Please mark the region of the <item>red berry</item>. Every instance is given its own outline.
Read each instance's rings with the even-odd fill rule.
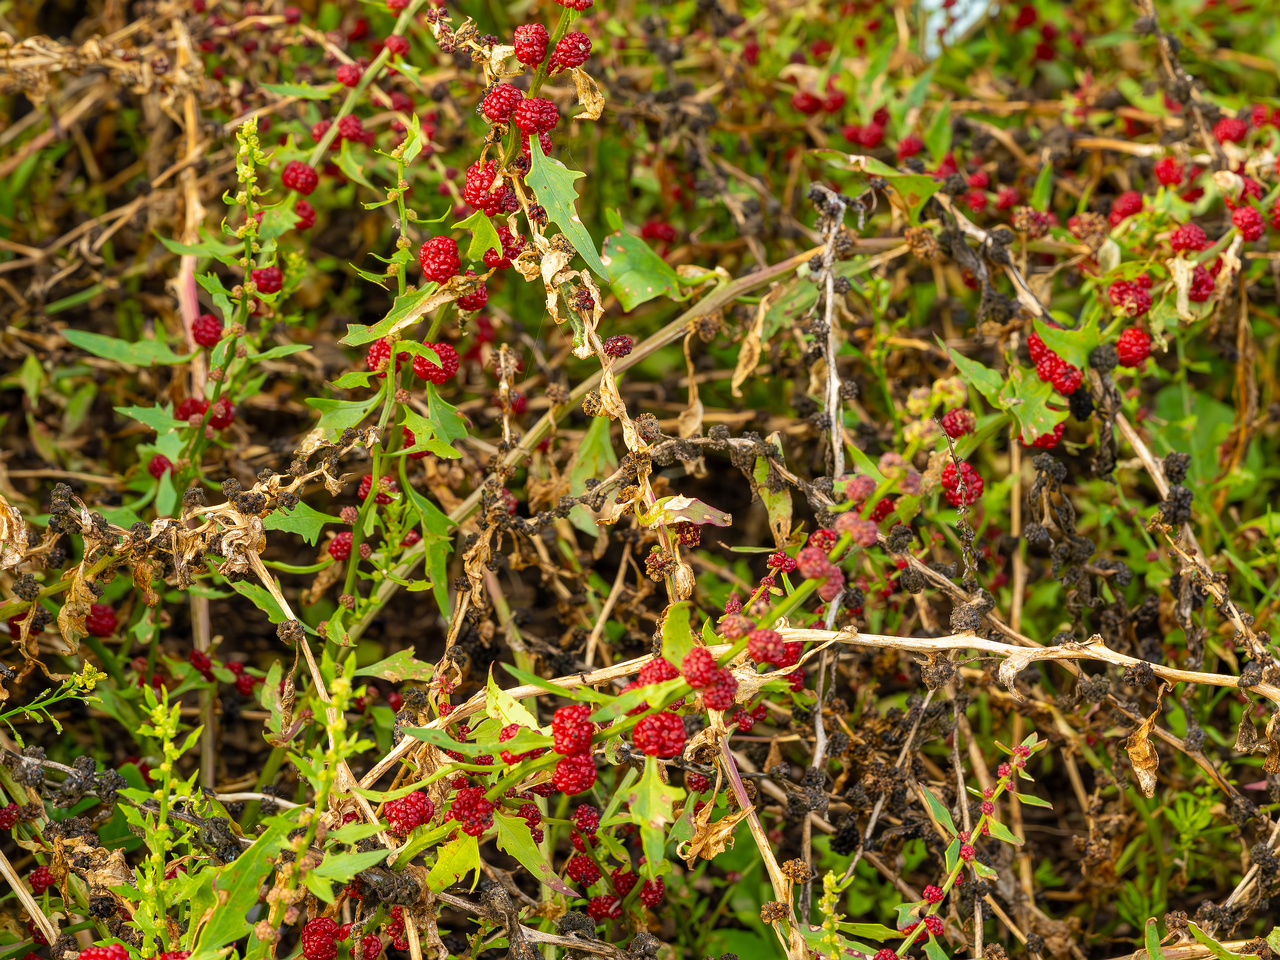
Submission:
[[[709,779],[705,776],[699,773],[691,771],[686,771],[684,779],[685,786],[688,790],[697,793],[707,790],[710,785]]]
[[[1056,373],[1052,381],[1056,390],[1064,396],[1070,396],[1078,390],[1083,381],[1083,374],[1078,368],[1064,363]]]
[[[696,689],[700,689],[715,682],[719,674],[719,669],[714,657],[706,647],[699,646],[693,648],[683,659],[681,671],[687,682]]]
[[[652,880],[646,880],[642,886],[639,896],[642,902],[647,906],[651,908],[656,907],[659,902],[663,899],[665,892],[665,886],[664,881],[660,878]]]
[[[180,420],[189,421],[193,416],[203,418],[204,413],[208,410],[209,404],[207,400],[192,397],[188,397],[179,404],[175,410],[175,417]]]
[[[166,472],[171,472],[173,469],[173,465],[169,458],[162,454],[156,454],[151,459],[148,465],[148,471],[154,478],[159,479]]]
[[[838,515],[836,522],[836,529],[843,534],[850,535],[854,543],[863,547],[873,546],[877,542],[878,528],[876,519],[864,519],[858,516],[856,512],[852,510]],[[885,499],[881,503],[888,503],[889,507],[885,514],[891,513],[893,509],[893,501]],[[878,504],[872,516],[880,512],[880,508]]]
[[[353,531],[341,531],[331,540],[327,548],[330,555],[339,562],[346,561],[350,556],[353,543]]]
[[[974,847],[968,844],[963,844],[959,851],[960,859],[967,861],[973,860],[976,854]]]
[[[389,338],[383,337],[371,343],[366,355],[366,366],[370,371],[376,373],[380,377],[386,377],[393,350],[393,346]],[[398,370],[402,361],[397,357],[396,368]]]
[[[677,715],[664,711],[645,716],[637,724],[633,732],[633,740],[635,747],[646,755],[667,758],[675,756],[683,749],[686,738],[683,722]]]
[[[252,695],[257,679],[251,675],[243,673],[237,676],[236,683],[236,687],[240,694],[247,697]]]
[[[816,546],[806,546],[799,551],[796,556],[797,570],[801,577],[808,579],[824,579],[833,568],[827,552]]]
[[[7,806],[0,808],[0,830],[12,830],[20,820],[20,807],[11,801]]]
[[[443,284],[459,273],[460,267],[457,243],[452,238],[440,236],[430,238],[421,246],[419,258],[424,275],[431,280]]]
[[[585,886],[589,886],[599,880],[601,874],[596,864],[588,857],[582,854],[576,854],[566,863],[566,874],[574,881]]]
[[[953,462],[948,462],[944,468],[941,479],[945,497],[952,506],[971,505],[981,497],[984,489],[984,482],[970,463],[962,462],[958,473]]]
[[[1109,223],[1114,227],[1129,216],[1133,216],[1142,211],[1144,202],[1141,194],[1135,191],[1126,191],[1114,199],[1109,216]]]
[[[574,795],[589,790],[596,780],[596,769],[594,760],[589,753],[563,757],[556,765],[552,781],[556,788],[569,795]]]
[[[680,676],[680,671],[663,657],[658,657],[641,667],[638,676],[638,682],[642,685],[650,685],[667,681]]]
[[[335,77],[340,84],[349,88],[354,87],[358,84],[364,71],[356,64],[344,64],[338,66],[335,72]]]
[[[439,364],[433,362],[423,355],[415,355],[413,362],[413,369],[416,376],[439,386],[455,375],[459,367],[459,360],[456,350],[449,343],[424,343],[423,345],[433,350],[439,358]]]
[[[1009,209],[1019,204],[1021,200],[1021,196],[1016,187],[1005,186],[998,189],[995,204],[996,208],[1000,210]]]
[[[393,480],[385,478],[380,479],[379,490],[374,501],[379,504],[389,504],[395,498],[391,495],[399,492],[398,484]],[[372,474],[366,474],[361,480],[357,492],[359,499],[365,500],[372,487]]]
[[[816,547],[829,554],[839,540],[839,536],[834,530],[826,528],[819,528],[811,533],[808,540],[808,545]]]
[[[892,514],[896,508],[896,502],[889,498],[883,498],[874,507],[869,519],[874,523],[878,524]]]
[[[934,914],[924,916],[923,921],[928,933],[934,936],[940,936],[943,932],[944,926],[942,918]]]
[[[1171,156],[1164,156],[1154,164],[1154,172],[1159,182],[1165,186],[1176,186],[1182,182],[1184,170],[1183,165]]]
[[[223,336],[223,325],[214,315],[205,313],[195,318],[192,323],[192,338],[199,346],[210,347],[215,346]]]
[[[401,35],[393,34],[387,37],[384,42],[384,47],[390,55],[403,57],[409,53],[410,48],[410,44],[407,38]]]
[[[552,726],[555,752],[569,756],[589,753],[594,727],[589,719],[592,709],[589,704],[575,704],[558,708],[553,717]]]
[[[463,832],[479,838],[492,824],[494,804],[485,797],[485,787],[464,787],[458,790],[449,813],[449,818],[458,821],[462,826]]]
[[[976,418],[972,411],[965,408],[959,408],[948,411],[941,419],[941,425],[948,436],[953,439],[957,439],[962,436],[973,432],[976,426]]]
[[[435,812],[434,803],[423,793],[419,791],[398,799],[389,801],[384,805],[382,813],[386,816],[390,824],[389,831],[394,834],[403,837],[416,827],[430,822]]]
[[[807,115],[817,114],[822,111],[822,99],[809,90],[799,90],[791,97],[791,105],[798,111]]]
[[[318,184],[318,174],[313,167],[302,161],[295,160],[289,162],[284,168],[281,175],[281,180],[284,187],[302,194],[306,196],[311,194]]]
[[[1057,446],[1063,434],[1065,423],[1058,423],[1050,432],[1041,434],[1029,445],[1037,448],[1046,449],[1052,449]]]
[[[873,960],[897,960],[897,955],[894,950],[887,948],[882,948],[873,955]]]
[[[129,954],[125,947],[121,944],[112,944],[105,947],[94,946],[86,948],[80,951],[79,956],[80,960],[128,960]],[[33,932],[33,938],[39,943],[43,945],[47,943],[37,927],[29,922],[28,926]]]
[[[457,302],[459,309],[465,312],[474,312],[483,309],[488,300],[488,291],[483,281],[473,292],[459,296]],[[468,269],[465,275],[472,278],[476,275],[474,270]]]
[[[332,918],[319,917],[308,921],[303,927],[301,938],[304,957],[308,960],[334,960],[337,952],[337,943],[338,925]]]
[[[305,230],[311,228],[316,223],[316,212],[312,205],[306,200],[299,199],[294,206],[294,213],[298,218],[294,225],[295,229],[300,230]]]
[[[897,150],[897,158],[901,161],[916,155],[922,152],[925,146],[923,140],[918,136],[914,134],[910,134],[900,139]]]
[[[42,865],[33,870],[29,876],[29,880],[33,891],[36,895],[42,895],[53,883],[53,878],[51,872],[47,866]]]
[[[1139,327],[1130,327],[1121,333],[1116,345],[1117,354],[1121,365],[1128,367],[1138,367],[1147,359],[1150,353],[1151,338],[1146,331]]]
[[[703,689],[702,694],[704,705],[710,709],[721,710],[727,710],[733,707],[738,684],[736,679],[726,668],[718,671],[714,682]]]
[[[633,346],[633,339],[624,335],[616,335],[606,339],[603,345],[604,351],[607,356],[615,358],[623,358],[630,354]]]
[[[1064,361],[1054,353],[1046,353],[1036,364],[1036,372],[1039,379],[1045,382],[1051,382],[1060,376],[1066,365]]]
[[[1175,252],[1185,251],[1196,252],[1207,248],[1210,244],[1203,229],[1193,222],[1181,226],[1174,230],[1170,238],[1170,245]]]
[[[1038,364],[1045,356],[1054,355],[1048,348],[1041,337],[1037,333],[1031,332],[1027,339],[1027,344],[1030,357],[1033,364]]]
[[[362,141],[365,137],[361,119],[354,114],[347,114],[338,121],[339,138],[351,141]]]
[[[621,902],[616,896],[607,894],[593,897],[588,901],[587,912],[594,921],[601,922],[607,919],[618,919],[622,914]],[[570,0],[564,0],[564,5],[569,5]],[[591,0],[587,0],[589,6]]]
[[[591,39],[584,33],[575,31],[566,34],[557,44],[552,55],[552,60],[556,67],[564,69],[579,67],[589,58],[591,51]]]
[[[928,885],[924,888],[923,897],[927,903],[934,904],[941,902],[944,897],[943,889],[935,885]]]
[[[112,636],[116,631],[118,623],[115,611],[109,604],[94,603],[90,607],[90,611],[85,619],[86,629],[91,636],[103,638]]]
[[[546,27],[539,23],[516,26],[514,44],[516,58],[523,64],[535,66],[541,64],[546,57],[549,37]]]
[[[1265,225],[1261,213],[1255,208],[1251,206],[1241,206],[1232,212],[1232,222],[1245,241],[1252,242],[1261,238],[1265,231]]]
[[[793,572],[797,567],[797,563],[795,559],[789,556],[781,550],[779,550],[770,555],[766,562],[768,567],[772,570],[777,570],[786,573]]]
[[[632,891],[638,881],[638,876],[626,866],[620,866],[611,872],[611,884],[618,895],[624,897]]]
[[[731,722],[736,724],[739,732],[744,733],[749,733],[753,728],[756,719],[750,714],[740,709],[735,711],[730,719]]]
[[[517,105],[513,116],[515,125],[528,137],[536,133],[549,132],[558,124],[559,114],[556,105],[549,99],[534,97],[524,99]]]
[[[510,230],[504,225],[497,228],[498,235],[502,243],[502,251],[490,247],[484,254],[484,263],[491,269],[505,269],[511,266],[511,260],[518,256],[524,245],[523,239],[518,235],[513,236]]]
[[[484,115],[494,123],[505,123],[509,121],[517,106],[524,97],[523,93],[513,85],[505,83],[501,83],[492,87],[482,101],[481,108]]]
[[[1242,142],[1247,138],[1249,126],[1246,121],[1233,117],[1225,117],[1217,122],[1213,128],[1214,136],[1221,142]]]
[[[1203,265],[1197,263],[1194,267],[1188,297],[1193,302],[1205,302],[1212,296],[1215,289],[1215,279]]]
[[[283,277],[280,269],[274,265],[269,267],[252,270],[251,275],[259,293],[275,293],[281,291]]]
[[[398,691],[391,691],[387,697],[387,705],[394,711],[399,711],[403,703],[403,697]]]
[[[584,834],[594,835],[598,829],[600,817],[600,811],[595,807],[588,804],[582,804],[577,807],[572,818],[579,831]]]
[[[556,0],[556,2],[562,6],[581,12],[590,8],[593,4],[593,0]]]

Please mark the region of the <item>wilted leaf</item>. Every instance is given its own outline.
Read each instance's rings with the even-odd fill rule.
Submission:
[[[545,208],[549,222],[557,224],[594,273],[602,279],[608,280],[608,273],[596,250],[594,242],[578,215],[576,208],[578,197],[574,182],[587,174],[570,170],[558,160],[545,157],[537,137],[530,137],[530,145],[532,166],[525,179],[536,195],[539,203]]]
[[[1128,739],[1126,747],[1138,785],[1145,797],[1150,798],[1154,795],[1157,779],[1159,756],[1149,736],[1160,713],[1164,687],[1162,687],[1153,712]]]

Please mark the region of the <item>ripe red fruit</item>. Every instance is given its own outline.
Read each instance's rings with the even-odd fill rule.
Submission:
[[[889,498],[883,498],[877,503],[869,517],[872,522],[877,524],[881,522],[894,512],[896,505],[895,501]],[[871,544],[861,544],[868,547]]]
[[[1079,369],[1064,362],[1056,372],[1051,382],[1057,391],[1065,396],[1071,396],[1079,389],[1083,381],[1083,374]]]
[[[642,685],[651,685],[680,677],[680,671],[672,664],[664,658],[659,657],[642,666],[637,676],[638,682]]]
[[[758,663],[779,664],[786,659],[786,642],[780,633],[771,629],[759,629],[751,631],[748,635],[748,652],[751,658]]]
[[[617,896],[607,894],[593,897],[588,901],[587,912],[590,917],[597,922],[601,922],[607,919],[618,919],[622,914],[621,902]],[[569,0],[564,0],[564,5],[569,5]],[[587,0],[589,6],[591,0]]]
[[[53,876],[47,866],[42,865],[33,870],[29,876],[29,880],[33,891],[36,895],[42,895],[53,883]]]
[[[1005,186],[998,189],[995,204],[996,208],[1000,210],[1010,209],[1018,204],[1021,200],[1021,196],[1017,188],[1009,186]]]
[[[304,195],[310,195],[318,184],[318,174],[313,167],[302,161],[295,160],[289,162],[284,168],[281,175],[281,180],[284,187],[298,192]]]
[[[596,769],[594,760],[589,753],[563,757],[556,765],[553,775],[552,782],[556,788],[568,795],[575,795],[589,790],[596,781]]]
[[[574,854],[566,864],[566,873],[572,880],[585,886],[589,886],[597,881],[601,876],[599,868],[590,858],[582,854]]]
[[[900,139],[897,150],[897,156],[900,161],[916,155],[923,151],[925,145],[922,139],[918,136],[914,134],[910,134]]]
[[[1261,238],[1265,231],[1265,225],[1261,213],[1255,208],[1251,206],[1241,206],[1232,213],[1232,222],[1245,241],[1252,242]]]
[[[1193,302],[1205,302],[1212,296],[1215,289],[1215,279],[1202,264],[1198,264],[1194,267],[1188,297]]]
[[[11,802],[6,806],[0,809],[0,830],[8,831],[13,829],[19,821],[20,817],[20,807],[15,803]]]
[[[354,114],[347,114],[338,121],[339,138],[354,141],[362,141],[365,137],[361,119]]]
[[[656,907],[659,902],[663,899],[665,892],[665,886],[664,881],[660,878],[653,880],[646,880],[642,886],[639,896],[642,902],[647,906],[651,908]]]
[[[949,462],[944,468],[941,479],[945,497],[952,506],[971,505],[981,497],[984,489],[984,482],[973,467],[968,462],[962,462],[958,473],[953,462]]]
[[[251,270],[252,279],[257,288],[257,292],[268,294],[278,292],[282,289],[283,278],[280,269],[274,266]]]
[[[1170,239],[1171,248],[1176,252],[1186,251],[1197,252],[1210,246],[1204,230],[1194,223],[1190,223],[1180,226],[1172,232]]]
[[[487,288],[483,282],[473,292],[459,296],[456,302],[460,310],[466,312],[475,312],[481,309],[487,304],[488,298]],[[465,275],[469,277],[477,276],[474,270],[468,269]]]
[[[159,479],[166,472],[173,470],[173,465],[169,458],[162,454],[156,454],[151,459],[148,465],[148,471],[154,478]]]
[[[923,897],[927,903],[934,904],[941,902],[944,897],[943,889],[935,885],[928,885],[924,888]]]
[[[391,56],[403,56],[407,55],[410,49],[410,44],[407,38],[401,35],[393,34],[387,37],[384,42],[384,47]]]
[[[294,206],[294,212],[298,218],[294,225],[295,229],[300,230],[305,230],[311,228],[316,223],[316,212],[312,205],[307,201],[303,199],[299,199]]]
[[[1114,198],[1109,216],[1109,223],[1114,227],[1129,216],[1133,216],[1142,211],[1144,203],[1142,195],[1135,191],[1127,191]]]
[[[955,439],[972,432],[976,426],[976,418],[972,411],[965,408],[957,408],[947,412],[941,419],[941,424],[945,432],[950,438]]]
[[[192,338],[199,346],[210,347],[217,345],[223,334],[223,325],[214,315],[205,313],[198,316],[192,321]]]
[[[633,740],[635,747],[646,755],[667,758],[675,756],[683,749],[686,738],[683,722],[677,715],[664,711],[645,716],[637,724],[633,732]]]
[[[1176,186],[1182,182],[1185,167],[1172,156],[1164,156],[1154,164],[1154,172],[1157,179],[1163,186]]]
[[[91,605],[90,611],[85,620],[86,628],[90,635],[96,637],[108,637],[114,634],[117,628],[117,619],[115,611],[111,606],[106,604],[97,603]]]
[[[512,84],[501,83],[492,87],[483,99],[481,107],[483,114],[494,123],[505,123],[509,121],[517,106],[523,98],[522,92]]]
[[[1065,423],[1058,423],[1050,432],[1039,435],[1029,446],[1044,449],[1052,449],[1057,446],[1063,434]],[[1022,442],[1026,443],[1025,438]]]
[[[822,111],[822,99],[809,90],[799,90],[791,97],[791,104],[796,110],[807,115],[817,114]]]
[[[335,77],[339,83],[349,88],[354,87],[358,84],[364,71],[357,64],[340,64],[335,71]]]
[[[514,123],[527,137],[537,133],[549,132],[558,124],[559,114],[556,105],[549,99],[534,97],[522,100],[517,106],[513,115]]]
[[[806,546],[799,551],[796,556],[797,572],[806,579],[824,579],[833,568],[827,552],[816,546]]]
[[[308,921],[303,927],[301,938],[304,957],[308,960],[333,960],[337,953],[338,925],[332,918],[319,917]]]
[[[555,68],[568,69],[581,66],[590,56],[592,44],[590,39],[585,33],[574,31],[566,34],[557,44],[552,55],[552,60]]]
[[[1249,126],[1246,121],[1233,117],[1225,117],[1215,124],[1213,130],[1214,136],[1221,142],[1242,142],[1247,138]]]
[[[438,365],[422,355],[415,355],[413,362],[413,370],[416,376],[437,385],[442,384],[455,375],[459,367],[459,358],[453,346],[447,343],[424,343],[423,345],[435,351],[439,359]]]
[[[456,241],[449,237],[438,236],[430,238],[421,246],[419,258],[424,275],[429,279],[441,284],[445,283],[460,272],[460,263]]]
[[[327,549],[330,555],[339,562],[346,561],[351,553],[353,542],[353,532],[344,530],[336,534],[329,544]]]
[[[723,710],[732,709],[739,681],[726,669],[717,670],[717,675],[713,683],[703,689],[702,694],[704,704],[708,709]]]
[[[581,12],[590,8],[593,4],[593,0],[556,0],[556,2],[562,6]]]
[[[924,917],[923,921],[927,931],[934,936],[940,936],[943,932],[944,926],[942,918],[935,914],[929,914]]]
[[[524,246],[524,239],[517,234],[513,235],[509,228],[504,225],[498,227],[497,231],[502,244],[502,250],[498,252],[497,248],[489,248],[484,255],[484,262],[488,268],[505,269],[511,266],[511,260],[517,257]]]
[[[555,752],[568,756],[587,754],[590,750],[594,727],[589,719],[592,709],[589,704],[574,704],[558,708],[553,717],[552,726]]]
[[[594,835],[598,829],[600,817],[600,813],[597,808],[589,804],[583,804],[578,806],[574,812],[572,819],[580,832],[587,835]]]
[[[433,817],[435,812],[435,805],[423,792],[414,792],[401,798],[389,801],[384,806],[382,812],[389,822],[389,832],[404,837],[417,826],[428,823]]]
[[[516,58],[523,64],[535,66],[542,63],[546,57],[549,37],[546,27],[539,23],[516,26],[514,44]]]
[[[128,960],[128,952],[122,944],[112,944],[105,947],[90,947],[80,951],[79,957],[85,960]],[[47,941],[33,922],[28,921],[28,929],[35,943],[42,945],[47,945]]]
[[[379,504],[390,504],[394,498],[391,494],[398,493],[398,484],[393,480],[387,480],[384,476],[379,483],[379,491],[376,495],[375,502]],[[357,492],[358,498],[365,501],[372,486],[372,474],[365,474],[361,480]]]
[[[1117,281],[1111,285],[1108,291],[1108,295],[1113,305],[1119,307],[1125,315],[1132,317],[1139,317],[1148,312],[1152,305],[1152,300],[1150,295],[1142,285],[1136,281]]]
[[[207,400],[199,398],[187,397],[175,409],[175,418],[188,422],[193,416],[202,417],[208,409],[209,404]]]
[[[880,521],[873,519],[864,519],[857,515],[856,511],[850,511],[840,514],[836,521],[836,529],[843,534],[847,534],[851,536],[854,543],[863,547],[873,546],[877,540],[878,528],[876,524]],[[893,502],[887,499],[880,502],[890,504],[884,516],[893,511]],[[881,508],[878,504],[872,516],[880,512]]]
[[[683,659],[681,672],[688,683],[697,690],[715,682],[719,674],[719,670],[714,657],[706,647],[699,646],[692,649]]]
[[[485,797],[485,787],[464,787],[458,790],[449,813],[449,818],[458,821],[462,826],[463,832],[476,837],[481,836],[493,823],[494,804]]]
[[[897,956],[894,950],[887,948],[882,948],[873,955],[873,960],[897,960]]]
[[[393,346],[389,338],[383,337],[371,343],[366,355],[366,367],[380,377],[385,377],[392,356]],[[402,361],[397,357],[396,367],[397,371]]]
[[[1121,365],[1128,367],[1138,367],[1147,359],[1150,353],[1151,338],[1147,332],[1139,327],[1130,327],[1121,333],[1116,345],[1117,354]]]
[[[605,354],[610,357],[617,358],[623,358],[630,354],[633,345],[633,341],[630,337],[623,335],[615,335],[605,340],[603,346]]]

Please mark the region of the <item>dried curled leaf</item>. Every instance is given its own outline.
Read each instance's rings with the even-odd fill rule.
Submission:
[[[584,108],[583,112],[575,116],[575,120],[597,120],[603,113],[605,98],[601,93],[595,80],[581,67],[571,69],[577,93],[578,101]]]
[[[20,512],[7,501],[4,496],[0,494],[0,569],[10,569],[21,562],[27,545],[27,536],[25,522]]]
[[[1149,737],[1155,721],[1160,714],[1164,687],[1162,687],[1155,708],[1152,713],[1129,738],[1126,747],[1138,784],[1144,796],[1150,798],[1154,796],[1157,779],[1159,756]]]

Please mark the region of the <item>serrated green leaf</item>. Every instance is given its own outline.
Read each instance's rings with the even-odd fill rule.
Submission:
[[[425,569],[431,581],[433,593],[441,613],[447,619],[449,615],[447,563],[452,541],[451,528],[457,526],[437,506],[409,485],[402,485],[411,504],[418,513],[423,526]]]
[[[510,817],[499,814],[494,817],[497,828],[497,847],[512,856],[531,874],[550,888],[571,898],[579,895],[560,879],[534,843],[528,823],[522,817]]]
[[[465,229],[471,232],[472,239],[467,251],[467,257],[470,261],[477,262],[481,261],[485,252],[492,248],[500,251],[502,247],[501,240],[488,215],[482,210],[476,210],[472,215],[460,222],[453,224],[453,229]]]
[[[368,387],[371,379],[376,375],[369,371],[364,371],[352,370],[342,375],[336,380],[332,381],[332,385],[337,388],[344,389],[351,389],[357,387]]]
[[[262,219],[259,225],[258,235],[261,240],[270,240],[278,238],[293,229],[300,219],[299,215],[283,204],[278,204],[264,210]]]
[[[435,385],[429,383],[426,387],[429,417],[435,428],[436,435],[449,443],[467,436],[468,421],[456,408],[441,397]]]
[[[475,874],[475,884],[479,881],[481,865],[477,838],[465,833],[460,833],[456,838],[437,848],[437,859],[427,878],[428,887],[435,892],[440,892],[461,881],[470,873]]]
[[[66,329],[62,332],[66,340],[76,347],[104,359],[144,367],[171,365],[187,362],[193,355],[180,356],[172,352],[166,343],[156,340],[143,340],[131,342],[84,330]]]
[[[939,339],[939,344],[945,349],[960,372],[961,376],[967,383],[975,388],[994,406],[1002,407],[1000,400],[1000,393],[1006,380],[997,372],[976,361],[969,359],[953,349],[948,348]]]
[[[639,305],[660,296],[676,300],[686,300],[689,293],[681,291],[679,275],[667,262],[657,255],[644,240],[627,232],[618,214],[610,209],[607,213],[611,227],[616,231],[605,238],[601,261],[607,269],[610,286],[625,311],[630,311]]]
[[[360,872],[381,863],[390,851],[384,848],[367,851],[356,851],[337,853],[327,853],[321,863],[310,870],[327,879],[340,883],[348,883]]]
[[[419,117],[416,112],[411,111],[409,115],[409,125],[407,137],[404,147],[402,158],[406,166],[412,163],[422,150],[423,140]]]
[[[158,434],[163,434],[175,430],[187,427],[187,422],[176,419],[172,414],[172,404],[167,404],[162,407],[113,407],[117,413],[146,425]]]
[[[464,743],[453,740],[442,730],[431,728],[404,728],[405,733],[425,742],[430,743],[442,749],[449,749],[467,756],[477,756],[492,752],[492,746],[473,742]]]
[[[262,611],[268,615],[269,621],[273,624],[278,624],[288,619],[275,599],[268,590],[256,581],[243,580],[235,582],[228,581],[235,591],[249,599]]]
[[[262,523],[266,529],[299,534],[308,544],[315,545],[325,524],[339,522],[339,518],[322,513],[309,506],[305,501],[300,500],[295,507],[287,512],[282,508],[271,511]]]
[[[1008,370],[1009,378],[1001,388],[998,406],[1009,411],[1019,424],[1022,443],[1031,444],[1041,435],[1052,432],[1056,425],[1066,419],[1068,413],[1067,409],[1056,410],[1050,409],[1047,404],[1054,395],[1053,385],[1042,381],[1033,373],[1016,366]]]
[[[427,451],[439,457],[450,459],[460,458],[462,453],[436,436],[436,424],[419,414],[410,407],[406,406],[401,409],[404,415],[403,426],[408,428],[415,438],[413,444],[402,449],[405,454]]]
[[[429,680],[434,674],[434,665],[416,660],[413,649],[406,649],[397,652],[391,656],[377,662],[355,670],[354,676],[372,676],[395,683],[411,680],[416,681]]]
[[[561,161],[544,156],[537,137],[530,137],[532,167],[524,179],[546,211],[548,220],[558,226],[591,269],[601,280],[609,281],[608,273],[596,250],[595,244],[576,212],[577,192],[573,181],[587,176],[582,171],[570,171]]]
[[[1093,313],[1078,330],[1060,329],[1050,326],[1038,317],[1034,319],[1035,330],[1049,349],[1061,356],[1063,360],[1082,371],[1087,371],[1089,353],[1101,343],[1096,313]]]
[[[212,239],[201,230],[203,240],[197,244],[187,244],[156,234],[161,243],[172,253],[183,256],[211,257],[225,262],[227,258],[235,258],[242,255],[244,247],[240,244],[227,244]]]
[[[952,137],[952,128],[949,102],[943,101],[941,108],[937,110],[923,138],[926,146],[935,162],[941,162],[950,148]]]
[[[326,398],[310,397],[306,399],[306,404],[320,411],[321,415],[316,427],[323,430],[341,430],[358,425],[378,402],[380,397],[376,394],[366,400],[358,401],[345,401]]]

